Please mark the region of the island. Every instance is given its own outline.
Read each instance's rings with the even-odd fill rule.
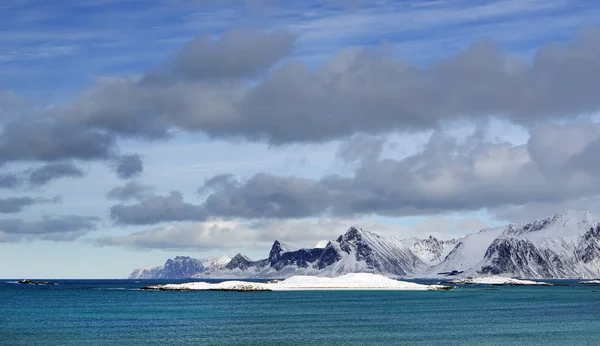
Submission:
[[[171,284],[148,286],[141,288],[145,290],[173,290],[177,291],[186,290],[223,291],[291,291],[316,290],[414,290],[424,291],[447,290],[451,289],[451,286],[437,285],[427,285],[403,281],[392,279],[383,275],[367,273],[351,273],[336,277],[293,276],[284,280],[273,280],[265,283],[261,283],[240,281],[226,281],[219,283],[193,282],[178,284]]]
[[[55,285],[55,283],[54,282],[44,281],[36,281],[28,279],[22,279],[24,280],[20,280],[16,283],[20,284],[39,285]]]
[[[486,277],[478,277],[472,278],[456,279],[442,282],[442,284],[451,284],[474,285],[499,285],[522,286],[532,285],[543,286],[553,286],[553,284],[549,283],[529,280],[525,280],[499,276],[490,276]]]
[[[578,284],[593,285],[600,285],[600,280],[590,280],[586,281],[579,281]]]

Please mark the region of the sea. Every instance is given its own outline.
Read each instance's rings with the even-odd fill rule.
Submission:
[[[144,285],[187,282],[191,280],[53,280],[58,284],[53,286],[16,285],[15,280],[0,280],[0,345],[303,345],[600,345],[600,286],[579,285],[574,281],[552,281],[560,286],[459,286],[449,291],[316,291],[270,292],[157,291],[140,290]],[[416,280],[422,283],[435,283],[427,280]]]

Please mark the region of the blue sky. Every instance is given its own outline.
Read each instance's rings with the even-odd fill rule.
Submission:
[[[0,4],[0,104],[3,131],[0,141],[1,172],[21,181],[0,190],[3,203],[23,206],[3,211],[0,232],[0,277],[102,278],[126,276],[132,268],[158,265],[177,254],[203,257],[242,252],[258,259],[277,237],[303,247],[336,237],[352,224],[398,238],[417,236],[457,237],[482,228],[539,217],[569,208],[597,210],[600,184],[593,175],[594,147],[600,142],[595,83],[599,79],[600,5],[590,1],[499,0],[495,1],[313,1],[284,6],[282,1],[102,0],[74,1],[8,0]],[[106,196],[113,188],[135,188],[135,194],[120,200]],[[47,220],[68,218],[70,223],[53,227]],[[49,178],[41,182],[34,179],[36,170]]]

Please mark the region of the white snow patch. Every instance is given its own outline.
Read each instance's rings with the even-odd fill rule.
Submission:
[[[294,246],[287,243],[281,242],[279,242],[281,250],[281,254],[288,252],[293,252],[298,250],[298,248]]]
[[[577,283],[579,284],[587,284],[596,285],[600,285],[600,280],[590,280],[586,281],[581,281]]]
[[[329,242],[328,240],[321,240],[323,241],[319,241],[314,247],[315,248],[325,248]]]
[[[451,287],[440,285],[426,285],[396,280],[378,274],[362,273],[351,273],[337,277],[329,278],[325,277],[305,276],[294,276],[281,281],[273,281],[266,283],[259,283],[239,281],[227,281],[219,283],[194,282],[190,283],[161,285],[148,287],[151,289],[172,290],[196,290],[253,291],[291,291],[314,290],[445,290]]]
[[[527,280],[516,279],[507,277],[495,276],[490,276],[486,277],[482,277],[461,279],[455,279],[447,282],[455,284],[470,284],[493,285],[543,285],[548,286],[553,285],[549,283]]]

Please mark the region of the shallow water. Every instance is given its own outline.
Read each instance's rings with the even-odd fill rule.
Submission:
[[[35,286],[0,283],[0,345],[147,345],[158,344],[181,345],[519,345],[600,345],[600,286],[577,285],[573,282],[564,282],[570,286],[541,287],[518,287],[462,286],[450,291],[370,291],[230,292],[172,292],[140,291],[139,287],[168,281],[98,280],[59,280],[57,286]]]

